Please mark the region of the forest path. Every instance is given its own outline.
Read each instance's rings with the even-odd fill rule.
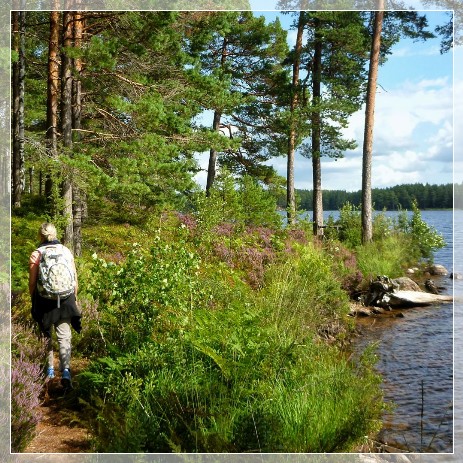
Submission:
[[[80,406],[78,398],[78,385],[74,378],[86,367],[89,361],[77,359],[72,361],[73,389],[66,391],[61,384],[61,377],[59,373],[52,379],[47,381],[44,387],[42,402],[39,408],[42,417],[37,427],[35,436],[24,451],[26,453],[91,453],[90,434],[80,419]],[[55,363],[55,372],[57,372],[56,365]]]

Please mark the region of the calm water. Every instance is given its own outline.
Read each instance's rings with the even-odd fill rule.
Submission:
[[[428,307],[403,310],[404,318],[370,318],[359,321],[362,335],[358,342],[360,347],[373,342],[379,342],[377,353],[379,357],[377,368],[382,373],[384,380],[383,388],[386,401],[394,404],[394,409],[384,415],[384,426],[380,436],[380,440],[401,451],[442,453],[453,452],[453,318],[453,304],[442,304]],[[445,266],[448,270],[463,273],[463,268],[454,268],[453,253],[453,211],[422,211],[422,219],[443,234],[447,243],[446,247],[435,253],[434,261]],[[444,287],[443,293],[452,294],[454,282],[448,277],[432,277],[438,285]],[[463,328],[463,318],[459,313],[455,318],[455,330]],[[463,294],[463,281],[455,281],[455,292]],[[463,212],[457,211],[455,215],[455,222],[459,221],[463,226]],[[463,246],[463,240],[460,235],[454,245],[461,250]],[[455,428],[462,429],[463,422],[456,420]],[[461,392],[456,390],[455,396]]]

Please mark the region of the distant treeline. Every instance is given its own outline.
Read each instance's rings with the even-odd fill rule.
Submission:
[[[459,184],[455,184],[454,187],[454,208],[457,209],[463,209],[463,183]]]
[[[416,199],[419,209],[453,208],[453,184],[438,185],[424,184],[417,183],[415,184],[407,184],[381,189],[372,189],[372,199],[375,210],[396,210],[400,207],[404,209],[411,209],[412,201]],[[361,191],[353,192],[349,192],[342,190],[323,190],[323,206],[324,210],[338,210],[347,202],[357,206],[361,204]],[[312,210],[312,206],[313,190],[295,190],[299,200],[299,207],[304,210]],[[463,208],[463,184],[455,185],[455,207]],[[285,198],[280,198],[278,205],[285,208]]]

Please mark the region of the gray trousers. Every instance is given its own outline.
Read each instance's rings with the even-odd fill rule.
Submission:
[[[58,342],[59,350],[60,371],[70,368],[71,348],[71,328],[70,319],[62,319],[54,324],[55,331]],[[48,358],[48,366],[53,367],[54,356],[53,349],[53,344],[52,337],[50,337],[47,344]]]

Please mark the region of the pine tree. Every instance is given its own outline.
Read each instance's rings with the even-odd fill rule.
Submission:
[[[380,57],[381,35],[384,12],[384,0],[379,0],[378,9],[374,14],[374,23],[371,47],[365,114],[365,126],[363,152],[362,177],[362,242],[366,243],[371,241],[373,236],[372,221],[371,171],[373,141],[374,113],[378,70]]]
[[[292,60],[292,81],[290,107],[290,125],[288,137],[287,168],[287,219],[289,224],[293,224],[296,219],[296,204],[294,180],[294,161],[297,142],[297,131],[300,132],[300,126],[297,122],[298,107],[300,99],[300,78],[301,58],[303,42],[303,36],[305,24],[305,14],[302,10],[299,14],[297,25],[297,35],[295,47]]]
[[[402,35],[417,39],[424,39],[434,37],[431,33],[425,30],[427,23],[425,16],[420,16],[414,11],[384,12],[384,0],[378,0],[378,10],[374,14],[370,59],[369,73],[365,115],[365,128],[363,150],[362,177],[362,242],[366,243],[372,240],[372,212],[371,189],[371,178],[373,143],[374,111],[376,88],[376,83],[379,65],[381,64],[381,58],[384,60],[392,45],[398,41]]]
[[[323,216],[323,204],[321,180],[321,156],[341,157],[344,151],[355,147],[355,141],[343,139],[340,130],[347,125],[349,116],[361,106],[363,92],[365,53],[365,29],[361,13],[357,12],[321,12],[301,11],[298,15],[298,36],[301,40],[299,53],[304,73],[300,80],[299,117],[296,127],[301,136],[297,144],[302,154],[312,158],[314,192],[313,190],[314,234],[322,234]],[[307,31],[307,40],[302,44],[302,32]],[[294,134],[289,136],[289,146],[293,145]],[[288,150],[288,165],[291,161],[291,150]],[[301,117],[306,118],[305,127],[301,121]],[[306,138],[309,129],[311,136]],[[294,114],[294,108],[290,111]],[[289,167],[288,177],[291,171]]]
[[[229,141],[228,145],[222,146],[222,150],[216,146],[211,147],[210,152],[206,190],[208,193],[215,179],[216,164],[224,166],[230,171],[241,175],[249,174],[268,182],[274,174],[273,168],[263,164],[271,156],[265,148],[270,141],[270,124],[273,120],[271,114],[275,106],[275,82],[281,78],[281,62],[284,58],[286,49],[285,34],[278,22],[266,25],[263,17],[255,18],[252,13],[246,12],[218,12],[205,15],[195,24],[189,46],[190,52],[199,58],[200,64],[198,71],[203,78],[203,85],[208,85],[209,91],[203,102],[205,109],[214,110],[212,129],[216,133],[222,133]]]
[[[347,126],[349,116],[360,108],[363,94],[365,55],[366,47],[364,26],[361,13],[353,12],[324,12],[322,13],[308,13],[309,37],[307,43],[309,57],[307,66],[308,76],[312,83],[311,114],[312,136],[308,154],[312,159],[314,196],[313,200],[314,222],[314,234],[322,235],[323,211],[321,163],[321,156],[342,157],[345,150],[355,148],[354,140],[345,140],[339,130]]]
[[[46,123],[46,129],[45,133],[47,153],[50,159],[57,159],[58,153],[58,117],[59,95],[59,47],[60,15],[59,11],[52,10],[49,15],[48,61],[47,84],[47,100]],[[51,176],[47,174],[45,184],[45,196],[51,200],[53,186]]]

